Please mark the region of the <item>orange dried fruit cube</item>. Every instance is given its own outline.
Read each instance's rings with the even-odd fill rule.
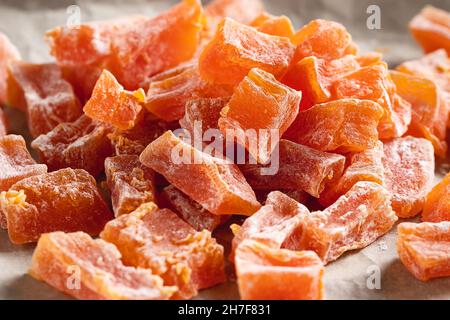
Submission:
[[[267,72],[271,73],[277,78],[282,77],[286,71],[294,54],[294,47],[288,38],[268,35],[258,31],[251,27],[239,23],[229,18],[225,18],[218,26],[215,36],[202,52],[199,59],[199,64],[200,74],[206,81],[222,84],[237,85],[249,72],[253,68],[259,68]]]
[[[422,47],[426,53],[442,48],[446,50],[449,55],[450,53],[450,13],[446,11],[430,6],[426,6],[418,15],[413,18],[409,25],[412,34],[416,40]]]
[[[188,64],[165,72],[156,76],[150,80],[150,84],[145,105],[147,109],[161,119],[168,121],[172,121],[181,119],[185,112],[185,106],[191,99],[204,98],[218,98],[231,96],[232,92],[232,88],[228,86],[213,84],[201,79],[199,73],[197,64]]]
[[[250,185],[256,190],[263,190],[267,189],[278,190],[302,190],[315,197],[319,196],[326,186],[334,184],[342,174],[345,166],[345,157],[341,155],[324,152],[286,140],[281,139],[276,151],[279,157],[278,162],[278,170],[271,174],[263,174],[263,168],[269,172],[269,166],[247,164],[239,166]]]
[[[172,132],[168,131],[149,145],[140,156],[141,163],[151,168],[165,177],[170,183],[211,212],[218,215],[227,215],[231,214],[252,215],[260,206],[251,187],[247,183],[236,165],[225,160],[213,157],[198,150],[176,137]]]
[[[321,258],[324,263],[334,261],[346,251],[364,248],[389,231],[393,226],[397,220],[397,218],[391,207],[390,202],[391,196],[385,188],[375,182],[357,182],[348,192],[337,200],[333,205],[322,211],[313,212],[305,217],[301,232],[301,240],[298,246],[290,249],[312,250],[316,252]]]
[[[438,183],[427,196],[424,206],[422,214],[422,221],[431,222],[450,221],[450,173],[445,176],[443,180]]]
[[[235,261],[237,277],[237,281],[241,299],[246,300],[321,300],[324,296],[324,287],[323,282],[324,268],[320,259],[317,254],[311,251],[301,251],[297,252],[284,249],[279,249],[270,247],[256,241],[246,240],[237,249]]]
[[[449,111],[446,102],[443,97],[438,86],[432,81],[428,79],[411,75],[404,73],[395,71],[391,71],[391,75],[396,85],[398,94],[412,105],[412,120],[409,129],[409,134],[418,137],[426,138],[433,144],[436,154],[443,158],[445,157],[447,149],[447,145],[445,141],[446,137],[446,130]]]
[[[134,127],[136,121],[139,116],[142,109],[141,103],[143,103],[145,99],[145,94],[142,89],[132,92],[126,90],[121,86],[110,72],[105,69],[102,73],[95,86],[91,97],[84,107],[83,109],[86,115],[87,115],[93,119],[107,123],[119,129],[125,130]]]
[[[384,152],[383,163],[385,174],[385,187],[392,193],[392,206],[398,217],[403,218],[409,218],[415,216],[422,211],[424,202],[428,192],[432,190],[435,168],[434,152],[432,144],[428,141],[422,138],[406,137],[404,138],[398,138],[384,143]]]
[[[281,16],[274,16],[264,12],[252,21],[250,25],[254,27],[259,31],[267,34],[276,36],[285,37],[292,39],[294,38],[295,31],[291,21],[288,17],[283,15]]]
[[[21,60],[20,54],[16,47],[10,41],[7,36],[0,32],[0,105],[7,104],[7,92],[8,64],[12,61]]]
[[[83,170],[74,170],[69,168],[54,172],[26,178],[16,183],[6,192],[2,192],[0,196],[0,208],[6,217],[9,237],[12,243],[19,244],[36,242],[42,234],[55,231],[63,231],[68,232],[83,231],[92,235],[98,235],[105,225],[112,217],[110,210],[98,190],[95,179]]]
[[[34,138],[47,133],[61,123],[74,121],[82,115],[82,109],[78,100],[70,84],[62,78],[61,71],[57,65],[52,63],[48,64],[31,64],[19,61],[9,64],[8,98],[9,104],[27,112],[29,131]]]
[[[115,246],[100,239],[95,240],[83,232],[70,233],[54,232],[42,235],[33,255],[31,268],[29,272],[35,279],[42,281],[65,293],[78,299],[89,300],[156,300],[169,299],[178,288],[164,286],[161,278],[153,274],[148,270],[139,269],[124,265],[121,260],[121,255]],[[79,287],[70,285],[74,274],[79,274]]]
[[[340,196],[348,192],[354,184],[360,181],[369,181],[384,185],[384,169],[382,159],[384,155],[383,150],[383,143],[379,141],[374,148],[368,149],[359,153],[352,154],[349,158],[349,164],[340,178],[333,184],[330,183],[323,193],[320,194],[319,202],[324,206],[329,206],[335,202]]]
[[[155,179],[153,170],[141,164],[137,155],[121,155],[105,159],[105,171],[107,179],[107,184],[110,191],[113,209],[116,217],[125,214],[127,214],[137,209],[141,204],[156,201],[155,194],[156,190],[154,181]]]
[[[341,58],[349,54],[357,54],[357,48],[352,41],[352,38],[344,26],[336,22],[319,19],[310,22],[304,26],[295,34],[293,42],[297,45],[294,61],[295,63],[306,57],[310,56],[314,56],[321,59],[330,60]]]
[[[177,189],[174,186],[170,185],[165,187],[161,193],[160,198],[163,202],[167,204],[170,209],[177,213],[185,221],[197,231],[201,231],[205,229],[212,232],[224,222],[228,219],[228,216],[221,216],[215,215],[206,210],[199,204]]]
[[[277,81],[271,74],[256,68],[251,70],[247,76],[237,86],[231,99],[227,105],[221,112],[221,117],[219,120],[219,128],[225,136],[228,130],[238,133],[241,132],[245,134],[236,134],[236,139],[238,143],[246,147],[250,154],[256,159],[258,163],[265,163],[269,160],[273,150],[277,146],[279,139],[286,131],[293,122],[297,116],[301,99],[301,93],[290,88]],[[257,136],[256,143],[252,143],[245,133],[249,130],[253,130]],[[272,136],[272,130],[276,130],[277,137]]]
[[[42,135],[33,141],[31,145],[37,152],[41,160],[48,166],[50,171],[56,170],[69,167],[83,169],[87,171],[95,177],[104,171],[104,160],[113,154],[113,149],[107,135],[113,130],[108,126],[92,120],[88,117],[84,115],[74,122],[70,123],[62,123],[45,135]]]
[[[210,232],[205,230],[198,232],[181,219],[173,212],[167,209],[159,209],[153,204],[144,204],[131,214],[119,217],[107,224],[100,237],[105,240],[116,245],[123,256],[122,259],[126,265],[130,265],[141,268],[150,269],[153,273],[162,277],[165,285],[177,286],[179,291],[172,297],[178,299],[186,299],[196,295],[198,290],[210,287],[225,281],[223,247],[217,244]]]
[[[407,269],[418,279],[422,281],[427,281],[433,278],[446,277],[450,277],[450,222],[431,223],[427,222],[419,223],[401,223],[398,227],[397,249],[400,259]]]
[[[383,108],[377,103],[369,100],[343,99],[316,105],[310,109],[300,112],[293,126],[289,132],[289,138],[298,143],[323,151],[352,152],[360,152],[375,147],[378,140],[378,133],[377,129],[379,122],[383,115]]]

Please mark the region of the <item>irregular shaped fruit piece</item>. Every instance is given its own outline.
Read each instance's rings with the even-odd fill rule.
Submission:
[[[294,141],[321,151],[354,152],[360,152],[375,147],[378,140],[378,124],[383,115],[383,109],[378,103],[368,100],[346,99],[339,100],[317,105],[305,111],[301,111],[289,134],[289,138]]]
[[[28,125],[31,135],[34,137],[45,134],[61,123],[74,121],[82,115],[82,110],[79,102],[70,84],[62,78],[61,72],[57,65],[52,63],[48,64],[31,64],[23,62],[14,62],[9,65],[8,96],[9,104],[27,112]]]
[[[294,121],[298,113],[301,97],[301,93],[294,90],[278,82],[271,74],[259,69],[252,69],[244,79],[237,87],[227,106],[221,112],[221,117],[219,120],[219,128],[225,136],[228,130],[236,133],[236,139],[238,143],[244,146],[258,163],[265,163],[270,160],[271,155],[278,143],[279,139]],[[257,139],[252,139],[246,135],[250,130],[257,135]],[[273,129],[277,135],[272,135]]]
[[[295,31],[291,21],[288,17],[283,15],[281,16],[274,16],[267,13],[263,13],[257,17],[250,25],[256,28],[259,31],[271,35],[283,37],[286,37],[292,40],[294,37]]]
[[[161,278],[153,274],[148,270],[139,269],[123,265],[121,255],[115,246],[100,239],[94,240],[87,234],[81,232],[71,233],[55,232],[53,233],[45,234],[40,238],[32,259],[30,274],[38,280],[43,281],[63,292],[78,299],[91,300],[156,300],[169,299],[178,288],[164,286]],[[74,273],[79,274],[80,287],[69,286]]]
[[[430,223],[425,222],[423,223],[403,223],[399,225],[397,231],[398,235],[397,242],[397,249],[400,259],[407,269],[418,279],[422,281],[427,281],[433,278],[444,277],[450,276],[450,222]]]
[[[20,54],[16,47],[11,43],[7,36],[0,32],[0,105],[7,103],[7,83],[8,71],[7,73],[8,64],[12,61],[20,60]]]
[[[327,185],[331,185],[335,183],[343,173],[345,162],[345,157],[341,155],[323,152],[286,140],[281,139],[279,145],[275,152],[279,157],[278,162],[273,158],[271,166],[266,166],[247,164],[240,166],[240,168],[250,185],[256,190],[276,189],[293,190],[302,190],[317,198]],[[274,173],[269,171],[271,167],[275,167],[277,164],[279,169]],[[263,168],[269,174],[263,174]]]
[[[293,41],[297,46],[294,61],[297,62],[306,57],[310,56],[314,56],[321,59],[331,60],[341,58],[348,54],[357,54],[357,46],[352,42],[352,38],[343,25],[332,21],[318,19],[312,21],[300,29],[295,35]]]
[[[205,11],[209,24],[217,25],[223,18],[229,17],[239,22],[244,24],[248,24],[252,22],[259,14],[263,12],[264,8],[263,4],[261,0],[248,0],[244,2],[240,0],[214,0],[206,6]]]
[[[113,130],[108,126],[92,120],[88,116],[83,116],[73,123],[62,123],[45,135],[42,135],[33,141],[31,145],[38,153],[41,160],[48,165],[50,171],[52,171],[67,167],[83,169],[87,171],[94,176],[98,176],[104,169],[104,160],[113,154],[113,149],[107,135]]]
[[[165,187],[161,193],[161,197],[168,207],[180,215],[179,216],[196,230],[201,231],[205,229],[212,232],[230,217],[226,216],[221,216],[215,215],[206,210],[199,204],[177,189],[174,186],[170,185]]]
[[[83,170],[74,170],[69,168],[54,172],[30,177],[22,180],[13,185],[9,191],[0,193],[0,207],[6,217],[9,237],[12,243],[19,244],[37,241],[42,234],[54,231],[63,231],[67,232],[84,231],[92,235],[98,235],[106,223],[113,217],[97,188],[95,179]]]
[[[274,191],[269,194],[264,206],[252,216],[246,219],[242,226],[234,225],[231,226],[234,236],[232,243],[232,248],[231,261],[235,251],[242,242],[247,239],[255,240],[268,246],[277,249],[287,246],[292,246],[298,239],[301,234],[301,225],[305,216],[309,214],[309,210],[303,205],[284,194],[278,191]]]
[[[83,109],[86,115],[92,118],[112,125],[117,128],[124,130],[134,127],[142,108],[141,103],[143,103],[145,99],[145,94],[142,89],[132,92],[124,90],[123,88],[109,71],[104,70],[96,84],[91,97],[84,107]]]
[[[413,18],[409,25],[409,27],[415,39],[422,47],[426,53],[428,53],[438,49],[443,48],[450,54],[450,13],[431,6],[426,6],[418,15]]]
[[[241,299],[248,300],[318,300],[323,299],[324,293],[323,277],[324,271],[323,265],[316,253],[309,251],[302,251],[298,252],[289,250],[272,248],[256,241],[246,240],[238,247],[235,260],[237,279]]]
[[[366,100],[371,100],[380,104],[384,108],[384,113],[378,127],[380,138],[384,139],[388,139],[402,136],[406,132],[411,120],[411,106],[396,94],[396,87],[389,74],[386,63],[378,63],[376,64],[361,68],[338,79],[333,83],[332,90],[334,99],[352,98]]]
[[[392,206],[398,217],[405,218],[413,217],[421,211],[427,194],[432,189],[434,177],[435,164],[433,147],[431,143],[425,139],[409,137],[395,139],[384,144],[384,152],[383,163],[385,171],[385,187],[392,193]]]
[[[142,165],[139,160],[139,157],[135,155],[123,155],[105,159],[105,170],[108,186],[111,193],[112,206],[116,217],[123,214],[127,214],[137,209],[142,203],[155,202],[155,195],[154,174],[153,170]]]
[[[145,204],[129,215],[124,215],[108,223],[101,235],[103,239],[116,245],[123,256],[122,260],[128,265],[152,270],[153,273],[162,277],[165,285],[175,285],[180,289],[172,298],[189,298],[197,294],[197,290],[210,287],[225,281],[223,247],[217,244],[208,231],[197,232],[173,212],[167,209],[160,210],[153,204]]]
[[[436,154],[443,158],[445,157],[447,149],[447,145],[445,141],[446,137],[446,130],[449,112],[446,102],[442,96],[439,87],[432,81],[425,78],[409,75],[401,72],[391,71],[391,75],[396,85],[398,94],[412,105],[412,120],[409,129],[409,134],[418,137],[422,137],[427,139],[433,144]]]
[[[427,196],[424,206],[422,214],[422,220],[424,221],[431,222],[450,221],[450,172],[439,184],[435,186],[432,190]]]
[[[147,109],[158,117],[167,121],[172,121],[181,119],[184,115],[186,102],[192,99],[203,98],[218,98],[231,96],[233,91],[231,87],[222,85],[212,84],[200,78],[197,63],[192,63],[168,71],[162,74],[156,76],[150,80],[150,86],[147,94],[148,96],[145,105]]]
[[[389,231],[397,220],[397,218],[390,205],[390,194],[385,188],[374,182],[358,182],[344,195],[338,199],[335,203],[323,211],[314,212],[305,217],[302,229],[302,237],[298,246],[289,248],[294,249],[313,250],[319,255],[324,263],[334,261],[346,251],[364,248]]]
[[[253,214],[260,206],[251,187],[247,183],[236,165],[224,160],[210,156],[194,148],[176,137],[172,132],[168,131],[148,146],[140,156],[140,162],[161,174],[172,184],[200,204],[207,210],[218,215],[226,215],[230,214],[249,215]]]
[[[351,155],[350,159],[350,163],[343,174],[335,184],[328,184],[328,188],[324,192],[320,194],[320,202],[322,205],[327,207],[334,203],[340,196],[348,192],[354,184],[360,181],[369,181],[384,185],[384,169],[382,159],[384,155],[383,150],[383,144],[379,141],[374,148],[368,149],[362,152]]]
[[[8,129],[8,124],[6,116],[2,108],[0,108],[0,137],[7,135]]]
[[[251,27],[243,25],[229,18],[225,18],[219,25],[215,35],[211,41],[204,49],[199,59],[199,67],[201,76],[206,80],[214,83],[236,85],[245,77],[252,68],[259,68],[273,74],[276,78],[280,78],[285,73],[294,54],[294,47],[288,38],[268,35],[260,32]]]

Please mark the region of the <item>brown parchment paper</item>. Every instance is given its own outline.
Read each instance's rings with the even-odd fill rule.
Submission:
[[[330,19],[343,23],[349,30],[363,51],[382,50],[387,61],[394,66],[402,61],[419,57],[423,53],[410,37],[407,27],[408,21],[425,5],[429,3],[446,10],[450,12],[450,0],[378,0],[266,0],[266,7],[270,13],[288,15],[295,23],[297,28],[312,19],[319,18]],[[427,283],[422,283],[410,275],[397,258],[395,245],[396,235],[395,229],[365,249],[349,253],[327,266],[325,276],[326,299],[450,299],[450,278],[433,280]],[[43,36],[44,32],[52,27],[66,23],[68,18],[67,8],[71,5],[79,5],[82,22],[117,17],[139,13],[152,16],[177,1],[154,1],[134,0],[130,1],[54,0],[0,0],[0,31],[8,35],[18,47],[24,59],[33,62],[42,62],[51,61]],[[0,230],[0,299],[70,299],[52,288],[31,278],[27,273],[34,245],[16,246],[9,242],[6,232]],[[197,299],[239,299],[236,285],[232,280],[226,284],[201,292]],[[366,23],[368,16],[367,11],[368,5],[378,5],[381,13],[381,30],[369,30]],[[11,133],[21,134],[28,137],[23,117],[19,112],[9,109],[7,111],[12,123]],[[438,163],[436,181],[450,170],[447,163]],[[217,236],[225,242],[231,237],[222,231]],[[378,289],[371,277],[379,273],[380,281]]]

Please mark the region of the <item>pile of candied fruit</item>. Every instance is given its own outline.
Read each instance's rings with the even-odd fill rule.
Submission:
[[[426,53],[420,60],[404,62],[391,71],[378,52],[361,54],[343,24],[319,19],[311,21],[296,32],[289,18],[266,13],[260,0],[215,0],[203,8],[199,0],[184,0],[155,18],[140,16],[54,28],[44,35],[56,62],[38,65],[21,60],[19,52],[7,38],[0,33],[0,104],[24,112],[37,161],[31,155],[24,137],[9,133],[7,112],[0,108],[0,224],[13,244],[37,243],[29,274],[78,299],[190,299],[203,290],[223,283],[236,276],[241,299],[324,299],[324,267],[349,251],[364,248],[393,229],[399,219],[411,219],[421,214],[421,222],[401,222],[397,227],[397,256],[414,277],[422,281],[450,276],[450,173],[435,186],[435,162],[448,160],[446,137],[450,107],[450,13],[428,6],[410,22],[411,33]],[[231,132],[277,132],[273,137],[248,139],[238,134],[231,142],[220,138],[217,145],[242,151],[246,161],[240,163],[185,139],[188,134],[196,135],[199,122],[204,130],[215,129],[223,138]],[[73,265],[80,269],[80,287],[66,286]],[[176,161],[173,150],[187,154],[197,161]],[[216,237],[217,230],[229,231],[228,243]],[[277,154],[277,169],[268,174],[273,154]]]

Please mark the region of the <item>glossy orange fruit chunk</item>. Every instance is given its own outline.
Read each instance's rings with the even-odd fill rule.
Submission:
[[[300,29],[294,36],[294,42],[297,46],[294,61],[297,62],[306,57],[310,56],[314,56],[321,59],[330,60],[341,58],[349,54],[357,54],[357,46],[352,42],[352,38],[343,25],[332,21],[318,19],[312,21]]]
[[[236,138],[238,143],[246,147],[250,154],[260,163],[265,163],[269,160],[273,150],[277,146],[279,139],[294,121],[298,113],[301,97],[301,93],[290,88],[278,82],[271,74],[259,69],[252,69],[246,77],[240,82],[226,107],[221,112],[221,117],[219,120],[219,128],[225,136],[228,130],[235,132],[245,132],[252,129],[257,135],[257,143],[255,144],[246,137],[246,135],[236,134]],[[272,129],[276,131],[277,137],[270,136]],[[264,134],[267,134],[267,138],[264,138]],[[256,146],[251,147],[252,143]]]
[[[211,41],[204,49],[199,58],[199,67],[201,76],[207,81],[222,84],[237,85],[249,72],[253,68],[259,68],[272,74],[277,78],[282,77],[289,65],[294,53],[294,47],[288,38],[268,35],[258,31],[251,27],[239,23],[229,18],[225,18],[218,26],[215,36]]]
[[[168,121],[172,121],[181,119],[185,112],[185,106],[191,99],[204,98],[215,98],[232,96],[232,88],[228,86],[213,84],[201,79],[199,73],[197,64],[194,63],[172,69],[156,76],[150,80],[150,86],[147,95],[148,96],[145,105],[147,109],[161,119]]]
[[[443,180],[437,184],[427,196],[424,206],[422,214],[422,220],[424,221],[431,222],[450,221],[450,173],[445,176]]]
[[[337,200],[333,205],[322,211],[314,212],[305,217],[301,232],[302,236],[298,246],[290,249],[313,250],[319,255],[324,263],[334,261],[346,251],[364,248],[389,231],[397,220],[397,218],[391,207],[390,202],[391,197],[388,191],[377,183],[364,181],[362,182],[357,182],[348,192]]]
[[[2,192],[0,198],[0,209],[6,216],[8,232],[11,242],[18,244],[36,242],[42,234],[55,231],[63,231],[68,232],[83,231],[92,235],[98,235],[107,221],[111,219],[112,215],[107,205],[98,191],[95,179],[83,170],[74,170],[69,168],[46,174],[29,177],[16,183],[6,192]]]
[[[170,185],[163,189],[160,196],[162,200],[168,207],[179,215],[179,216],[196,230],[201,231],[205,229],[212,232],[225,221],[228,219],[228,216],[221,216],[215,215],[205,209],[199,204],[177,189],[174,186]]]
[[[141,164],[137,155],[121,155],[105,159],[105,171],[107,179],[107,184],[110,191],[113,209],[116,217],[123,214],[127,214],[137,209],[141,204],[156,201],[155,192],[156,193],[154,172],[150,168],[146,167]]]
[[[383,144],[379,141],[374,148],[368,149],[359,153],[352,154],[349,158],[349,164],[340,178],[334,183],[329,183],[324,192],[320,194],[320,203],[325,206],[329,206],[335,202],[340,196],[348,192],[354,184],[360,181],[371,181],[383,185],[384,181],[384,169],[382,159],[384,155],[383,150]]]
[[[20,60],[20,54],[16,47],[10,41],[7,36],[0,32],[0,105],[7,103],[7,90],[8,64],[12,61]]]
[[[213,157],[194,148],[176,137],[172,132],[168,131],[148,146],[140,156],[141,163],[151,168],[165,177],[170,183],[211,212],[218,215],[226,215],[230,214],[249,215],[253,214],[260,206],[251,187],[247,183],[236,165],[228,161]]]
[[[142,89],[132,92],[123,89],[123,88],[109,71],[104,70],[96,84],[91,97],[84,107],[83,109],[86,115],[87,115],[93,119],[107,123],[117,128],[124,130],[134,127],[136,121],[139,116],[142,109],[141,103],[143,103],[145,99],[145,94]]]
[[[449,55],[450,53],[450,13],[446,11],[430,6],[426,6],[418,15],[413,18],[409,25],[409,27],[415,39],[422,47],[426,53],[442,48],[446,50]]]
[[[44,281],[55,288],[75,298],[86,300],[156,300],[169,299],[176,290],[176,287],[168,287],[163,285],[162,279],[158,276],[154,275],[148,270],[139,269],[124,265],[121,260],[121,255],[115,246],[100,239],[94,240],[88,235],[82,232],[71,233],[53,232],[44,235],[40,238],[32,259],[32,265],[29,273],[38,280]],[[74,275],[79,275],[79,288],[74,280]]]
[[[399,225],[397,231],[398,235],[397,242],[397,249],[400,259],[407,269],[418,279],[422,281],[427,281],[433,278],[446,277],[450,277],[450,222],[431,223],[425,222],[423,223],[403,223]]]
[[[264,190],[268,189],[277,190],[302,190],[315,197],[319,196],[326,186],[335,184],[342,174],[345,166],[345,157],[341,155],[323,152],[286,140],[282,139],[277,147],[278,163],[278,170],[269,174],[263,174],[263,168],[269,172],[269,166],[255,165],[249,164],[241,165],[240,168],[250,185],[256,190]]]
[[[205,230],[198,232],[181,219],[173,212],[167,209],[159,209],[153,204],[145,204],[129,215],[124,215],[108,223],[101,235],[102,239],[115,244],[123,256],[122,260],[128,265],[151,270],[155,274],[162,277],[165,285],[177,286],[179,290],[172,298],[191,298],[197,294],[197,290],[210,287],[225,281],[223,247],[217,244],[210,232]]]
[[[7,118],[2,108],[0,108],[0,137],[6,135],[8,131],[8,123]]]
[[[270,247],[256,241],[246,240],[237,249],[235,261],[238,286],[241,298],[245,300],[321,300],[324,296],[324,287],[323,282],[324,268],[320,259],[317,254],[311,251],[301,251],[297,252],[284,249],[279,249]]]
[[[9,65],[8,98],[9,104],[27,112],[29,131],[34,138],[47,133],[60,123],[76,121],[82,114],[82,109],[78,100],[70,84],[62,78],[61,72],[58,66],[52,63],[48,64],[31,64],[23,62],[14,62]]]
[[[385,187],[392,193],[392,206],[398,217],[405,218],[413,217],[422,211],[425,199],[429,191],[431,191],[433,185],[435,165],[433,145],[425,139],[410,137],[404,138],[398,138],[388,142],[384,143],[384,152],[383,163],[385,171]]]
[[[48,166],[50,171],[56,170],[68,167],[82,169],[87,171],[94,176],[97,176],[104,171],[104,160],[113,154],[113,149],[107,135],[113,130],[108,126],[92,120],[86,116],[82,116],[77,121],[70,123],[62,123],[45,135],[42,135],[33,141],[31,145],[37,152],[41,160]]]
[[[375,147],[378,140],[378,124],[383,115],[383,108],[377,103],[369,100],[343,99],[316,105],[310,109],[300,112],[295,123],[289,132],[289,138],[298,143],[323,151],[352,152],[360,152]]]
[[[281,16],[274,16],[265,12],[257,17],[250,25],[256,28],[259,31],[271,35],[283,37],[286,37],[292,40],[294,37],[295,31],[291,21],[288,17],[283,15]]]

